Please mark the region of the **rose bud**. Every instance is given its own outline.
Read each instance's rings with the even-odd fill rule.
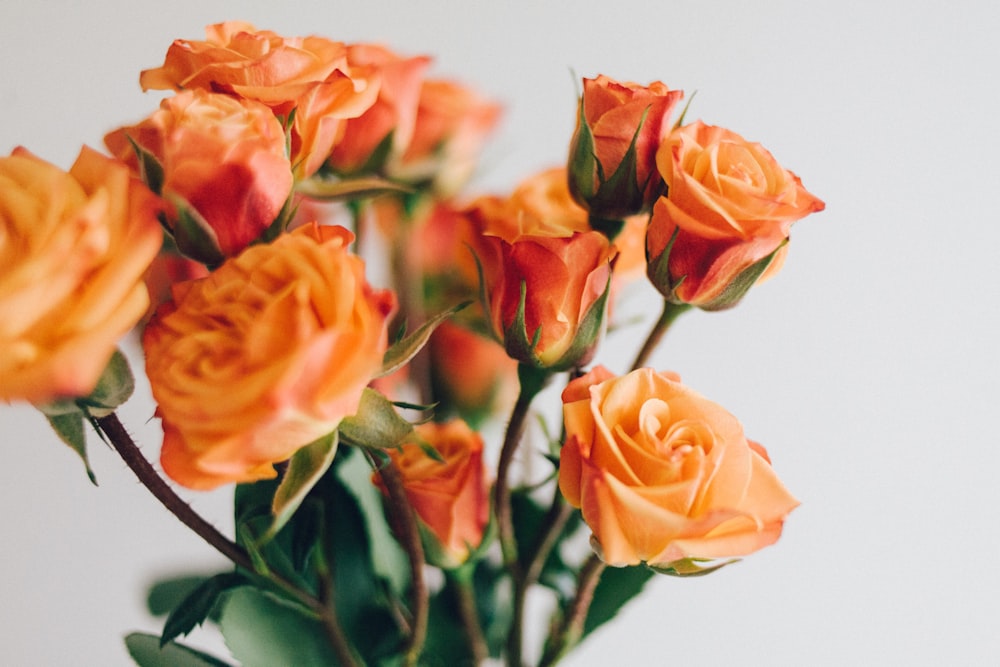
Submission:
[[[189,488],[208,489],[230,482],[248,482],[276,477],[273,464],[289,459],[298,449],[335,430],[343,418],[356,413],[364,388],[380,370],[387,345],[387,321],[396,306],[392,292],[372,289],[365,280],[363,260],[347,251],[354,236],[344,228],[307,225],[280,236],[272,243],[252,246],[202,279],[174,285],[173,300],[160,307],[143,334],[147,373],[165,433],[160,462],[168,476]]]
[[[647,235],[648,277],[669,302],[698,306],[705,310],[718,310],[735,306],[753,284],[774,274],[780,267],[792,223],[825,207],[824,203],[805,190],[797,176],[781,167],[766,149],[728,130],[698,122],[676,129],[657,152],[657,165],[667,185],[667,195],[656,202]]]
[[[569,161],[569,187],[575,200],[589,210],[593,218],[617,221],[638,213],[647,212],[661,192],[662,181],[656,169],[656,150],[671,129],[670,117],[676,103],[683,97],[683,92],[669,89],[658,81],[646,86],[627,82],[621,83],[602,75],[595,79],[583,79],[584,90],[579,105],[577,126],[571,142]]]
[[[84,147],[68,173],[19,147],[0,162],[0,296],[0,401],[24,400],[40,405],[60,398],[86,396],[93,391],[120,338],[142,317],[150,300],[142,276],[160,248],[163,234],[157,219],[161,203],[141,182],[131,177],[127,166]]]
[[[214,264],[235,255],[260,237],[278,218],[292,190],[293,180],[290,163],[286,155],[284,131],[268,108],[258,103],[197,90],[183,92],[162,101],[160,110],[136,126],[121,128],[105,136],[105,142],[111,152],[132,166],[168,204],[167,221],[179,249],[188,256],[208,264]]]
[[[571,381],[562,394],[566,440],[562,449],[559,472],[559,487],[571,506],[582,508],[583,518],[593,533],[592,544],[605,562],[616,567],[644,563],[664,568],[684,559],[712,559],[744,556],[777,541],[787,514],[799,504],[779,481],[761,447],[747,440],[740,423],[727,411],[683,385],[676,375],[643,368],[617,378],[601,365],[586,375]]]

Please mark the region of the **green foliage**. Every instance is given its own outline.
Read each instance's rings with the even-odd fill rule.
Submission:
[[[225,572],[205,580],[190,592],[170,613],[166,621],[160,640],[161,647],[181,635],[187,635],[197,626],[202,624],[211,615],[220,596],[227,591],[246,582],[246,577],[236,572]]]
[[[626,603],[641,592],[646,583],[652,578],[653,572],[646,568],[639,566],[620,568],[605,567],[595,591],[585,622],[583,632],[584,637],[603,624],[611,620]]]
[[[342,420],[339,426],[340,439],[343,443],[365,448],[378,449],[397,448],[409,439],[413,431],[413,426],[399,415],[392,403],[381,394],[374,390],[365,388],[359,407],[355,415]]]
[[[337,451],[338,437],[335,431],[297,450],[290,460],[280,483],[273,497],[272,506],[273,521],[261,539],[266,542],[270,540],[282,529],[302,503],[308,493],[330,467]]]
[[[399,369],[412,359],[426,344],[434,330],[443,322],[469,305],[472,301],[465,301],[431,318],[410,335],[402,338],[387,350],[383,359],[383,368],[378,376],[385,376]]]
[[[135,632],[125,636],[125,643],[130,655],[139,667],[231,667],[228,663],[207,654],[172,642],[162,647],[160,645],[159,637],[149,634]]]

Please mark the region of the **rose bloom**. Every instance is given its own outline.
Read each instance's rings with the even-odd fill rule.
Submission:
[[[647,249],[650,260],[650,276],[657,287],[669,300],[710,308],[734,306],[723,294],[734,279],[747,269],[781,249],[788,239],[792,223],[811,213],[823,210],[826,204],[805,190],[797,176],[780,166],[770,153],[759,144],[750,142],[728,130],[697,122],[675,130],[657,152],[657,164],[668,188],[667,196],[655,203],[647,238]],[[667,276],[655,277],[652,267],[671,243]],[[764,277],[775,273],[781,263],[782,249]]]
[[[287,118],[296,109],[292,133],[292,162],[300,179],[312,175],[325,161],[332,147],[344,135],[346,119],[357,117],[373,104],[379,89],[379,78],[373,68],[349,66],[347,45],[316,36],[285,38],[271,31],[257,30],[252,24],[234,21],[207,26],[205,40],[176,40],[171,46],[161,67],[143,71],[139,79],[143,90],[197,89],[224,93],[265,104],[277,115]]]
[[[113,353],[118,340],[144,315],[149,298],[141,277],[161,246],[162,231],[156,217],[161,205],[155,196],[129,173],[128,167],[84,147],[68,173],[20,148],[0,160],[0,349],[0,401],[25,400],[39,405],[59,398],[90,395]]]
[[[147,372],[164,430],[161,460],[164,471],[176,481],[191,488],[208,489],[229,482],[246,482],[275,477],[274,463],[288,459],[298,449],[335,430],[343,417],[356,413],[363,389],[380,369],[387,344],[386,324],[396,304],[390,291],[374,290],[365,282],[363,262],[346,249],[354,237],[345,228],[308,225],[281,236],[270,244],[253,246],[203,279],[175,285],[173,302],[162,305],[146,329],[143,339]]]
[[[489,519],[490,497],[483,457],[483,439],[460,419],[447,422],[421,424],[415,427],[416,434],[435,449],[444,461],[439,462],[427,455],[418,444],[409,443],[402,446],[401,450],[387,450],[398,470],[408,499],[418,517],[440,544],[452,565],[459,565],[467,559],[470,551],[481,544]],[[372,480],[384,490],[380,476],[376,473]]]
[[[414,130],[423,75],[430,62],[427,56],[403,57],[382,46],[371,44],[355,44],[348,47],[348,62],[353,67],[369,68],[377,72],[380,82],[378,95],[373,104],[358,117],[347,121],[344,133],[333,148],[328,164],[338,173],[353,173],[367,168],[377,172],[383,167],[382,162],[403,152],[410,142]],[[369,164],[377,150],[391,133],[389,152],[376,164]]]
[[[774,473],[762,447],[747,440],[739,422],[724,409],[681,384],[677,375],[643,368],[618,378],[601,366],[569,383],[563,393],[566,440],[560,458],[559,487],[570,504],[582,509],[584,519],[593,532],[593,543],[604,561],[615,566],[642,564],[664,565],[686,558],[724,558],[746,555],[778,540],[785,516],[798,505]]]
[[[182,92],[162,101],[160,109],[138,125],[118,129],[104,137],[110,151],[139,171],[139,163],[129,138],[156,158],[163,170],[161,194],[171,207],[168,213],[181,248],[188,252],[182,233],[176,226],[180,206],[190,207],[212,229],[222,256],[233,256],[257,239],[277,218],[291,192],[293,183],[290,163],[286,155],[284,131],[266,106],[224,95],[195,90]],[[219,261],[214,248],[190,249],[200,261]]]
[[[620,219],[649,209],[658,194],[661,182],[656,170],[656,152],[662,140],[670,133],[672,109],[683,96],[683,91],[670,89],[662,82],[654,82],[646,86],[630,82],[619,82],[601,74],[595,79],[583,78],[582,114],[571,142],[571,165],[577,157],[574,152],[585,149],[579,143],[581,139],[581,122],[585,122],[592,135],[593,143],[592,150],[597,159],[590,169],[571,169],[570,187],[575,198],[596,214],[608,218]],[[636,162],[634,173],[629,174],[629,181],[614,192],[600,193],[601,173],[606,181],[616,172],[635,139]]]
[[[603,234],[595,231],[576,231],[582,219],[585,230],[586,213],[569,198],[565,184],[555,187],[549,171],[534,184],[529,182],[518,188],[510,198],[483,197],[475,201],[467,212],[479,232],[474,248],[482,269],[488,303],[488,316],[496,336],[503,341],[509,355],[521,362],[557,369],[586,362],[595,349],[599,332],[583,332],[581,325],[607,291],[615,249]],[[525,287],[524,332],[512,330],[520,306],[522,283]],[[537,337],[537,341],[530,351],[523,348]],[[578,341],[578,334],[589,339]]]
[[[405,151],[395,163],[389,165],[388,170],[393,177],[412,183],[431,182],[437,195],[446,197],[456,194],[472,175],[479,154],[487,137],[500,119],[501,107],[484,99],[467,87],[454,82],[443,80],[425,80],[421,88],[413,135]]]

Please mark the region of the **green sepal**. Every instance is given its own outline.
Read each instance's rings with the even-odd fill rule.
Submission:
[[[169,198],[176,211],[175,225],[172,231],[175,243],[179,251],[186,256],[209,266],[218,266],[225,258],[220,247],[217,234],[205,219],[184,198],[172,193]]]
[[[144,184],[156,195],[161,195],[164,181],[164,170],[162,164],[154,154],[144,148],[134,141],[132,137],[126,134],[126,138],[131,146],[136,155],[139,167],[139,175]]]
[[[248,579],[235,571],[218,574],[203,581],[180,602],[170,613],[166,620],[160,639],[160,648],[181,635],[188,635],[195,627],[200,625],[209,617],[219,598],[227,590],[246,583]]]
[[[272,506],[273,521],[261,537],[259,544],[266,544],[285,526],[310,491],[331,466],[337,451],[338,439],[338,431],[334,431],[295,451],[289,461],[283,477],[273,497]]]
[[[124,638],[127,650],[135,663],[140,667],[230,667],[229,663],[225,662],[206,653],[172,642],[164,646],[160,645],[159,638],[155,635],[146,633],[132,632]]]
[[[349,445],[372,449],[387,449],[399,447],[412,437],[413,425],[400,416],[391,401],[375,390],[366,387],[363,393],[356,415],[343,419],[338,428],[340,441]]]
[[[295,191],[300,194],[323,201],[345,201],[369,198],[388,193],[411,193],[413,188],[378,177],[365,177],[340,180],[332,180],[314,177],[297,182],[295,186]]]
[[[589,207],[588,203],[594,195],[594,178],[595,172],[601,172],[602,168],[596,157],[593,133],[586,120],[582,95],[578,107],[578,128],[568,161],[568,171],[570,191],[574,199],[585,208]]]
[[[665,247],[657,257],[650,257],[648,245],[645,250],[647,269],[647,276],[654,287],[666,298],[672,302],[677,302],[675,291],[683,281],[684,277],[680,278],[676,283],[672,284],[669,269],[669,257],[680,231],[680,227],[676,227]]]
[[[290,195],[285,201],[281,209],[276,217],[268,227],[254,243],[269,243],[273,241],[284,232],[287,228],[298,209],[299,202],[296,201],[296,198]]]
[[[656,573],[679,577],[690,577],[703,576],[716,571],[728,565],[739,562],[741,559],[735,558],[720,562],[713,561],[713,559],[709,559],[693,558],[689,557],[664,564],[647,564],[648,568]],[[712,562],[715,564],[708,566],[702,566],[701,563],[707,563]]]
[[[387,350],[383,358],[383,366],[377,377],[386,376],[399,369],[413,358],[425,345],[433,332],[440,324],[472,303],[471,301],[465,301],[435,316],[423,324],[410,335],[402,337]]]
[[[509,356],[523,364],[525,363],[540,367],[545,366],[534,353],[540,339],[542,331],[541,324],[535,331],[530,340],[526,328],[526,296],[527,288],[526,281],[521,280],[520,293],[518,306],[514,319],[504,332],[503,344]]]
[[[77,399],[76,403],[82,409],[86,409],[90,416],[96,418],[104,417],[110,414],[118,407],[129,399],[134,391],[135,381],[126,357],[117,348],[113,353],[95,388],[88,396]]]
[[[589,362],[596,350],[597,345],[604,333],[606,320],[606,307],[610,292],[611,280],[611,271],[609,274],[605,289],[599,298],[591,305],[578,325],[576,333],[570,346],[562,356],[550,369],[560,371],[584,365]]]
[[[703,311],[719,311],[731,308],[738,304],[748,291],[758,280],[788,241],[787,238],[771,253],[742,271],[734,280],[730,282],[717,298],[710,302],[699,306]]]
[[[45,417],[59,438],[79,455],[84,464],[87,476],[94,486],[98,486],[96,477],[90,465],[86,447],[86,440],[84,424],[84,416],[82,412],[77,411],[63,414],[53,415],[46,414]]]

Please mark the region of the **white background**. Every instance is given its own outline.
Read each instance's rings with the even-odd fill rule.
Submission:
[[[728,127],[764,144],[829,207],[795,226],[788,262],[779,277],[753,291],[739,308],[722,314],[689,313],[671,334],[653,365],[678,370],[690,385],[729,408],[769,450],[778,473],[804,504],[791,515],[780,543],[706,579],[661,579],[569,660],[568,665],[1000,665],[999,481],[996,405],[999,395],[997,339],[1000,153],[997,39],[1000,13],[991,2],[677,2],[302,2],[130,2],[5,3],[0,12],[0,153],[20,144],[67,168],[84,142],[97,147],[105,131],[148,115],[160,98],[138,90],[138,70],[159,65],[172,38],[201,38],[204,24],[239,17],[287,35],[315,33],[347,41],[383,41],[402,53],[436,55],[435,74],[459,77],[506,103],[507,113],[479,186],[504,191],[522,177],[563,159],[574,123],[575,73],[648,82],[655,79],[696,94],[689,117]],[[225,564],[155,504],[111,451],[93,439],[90,456],[101,487],[91,487],[77,458],[50,434],[41,416],[22,406],[0,407],[0,663],[12,665],[128,665],[120,637],[127,631],[160,629],[143,611],[143,587],[157,576],[193,568],[213,571]],[[145,387],[123,414],[151,460],[158,454],[158,430]],[[229,531],[228,493],[187,494],[195,508]],[[632,339],[617,338],[615,348],[631,347]]]

